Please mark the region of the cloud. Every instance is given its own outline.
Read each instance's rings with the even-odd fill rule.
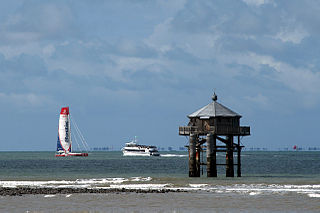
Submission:
[[[58,108],[63,105],[71,105],[73,110],[80,110],[87,121],[84,128],[90,132],[94,140],[99,141],[99,136],[115,126],[122,126],[111,140],[117,141],[118,136],[124,132],[135,134],[150,134],[155,130],[166,126],[170,141],[177,141],[176,128],[181,119],[186,119],[185,115],[208,103],[215,87],[220,102],[243,115],[244,119],[261,122],[261,127],[268,128],[264,121],[275,122],[268,117],[273,113],[277,119],[286,115],[303,116],[305,120],[314,118],[317,114],[310,113],[318,110],[320,103],[320,78],[319,74],[320,40],[320,2],[315,0],[306,1],[238,0],[193,1],[185,0],[161,1],[131,1],[127,0],[113,1],[45,1],[32,0],[17,2],[0,2],[0,101],[2,106],[11,109],[43,109],[46,118],[41,118],[47,127],[55,123],[47,119],[58,112]],[[265,141],[268,145],[270,140],[256,132],[255,141]],[[144,126],[152,118],[154,126]],[[26,123],[35,118],[30,113]],[[44,134],[38,145],[49,135]],[[14,122],[7,118],[8,122],[14,126]],[[141,126],[141,132],[133,133]],[[52,138],[56,137],[57,132],[53,131]],[[129,122],[133,125],[122,125]],[[158,141],[164,144],[170,142]]]
[[[114,54],[124,56],[130,57],[149,58],[153,58],[157,57],[157,51],[156,51],[151,47],[146,44],[147,43],[136,41],[130,40],[126,39],[128,40],[121,40],[112,45],[110,45],[112,49],[111,48],[110,54]]]
[[[279,32],[275,37],[276,38],[280,39],[284,42],[291,42],[295,44],[299,44],[302,40],[303,39],[310,35],[309,34],[307,31],[302,28],[297,27],[291,30],[289,29],[284,29]]]
[[[46,75],[47,71],[46,65],[45,64],[43,60],[40,56],[34,55],[32,55],[22,54],[18,56],[10,59],[6,59],[3,55],[0,57],[0,61],[1,67],[0,73],[12,76],[18,76],[22,78],[27,78],[35,76],[41,76]]]
[[[302,4],[295,0],[289,5],[280,2],[247,0],[245,1],[233,1],[228,4],[224,1],[206,2],[184,1],[174,1],[174,7],[167,12],[168,4],[159,2],[146,5],[151,11],[156,12],[155,5],[160,6],[158,18],[152,16],[152,12],[148,12],[148,21],[138,26],[135,21],[140,20],[140,15],[130,22],[139,29],[152,26],[153,31],[144,31],[141,37],[129,36],[112,37],[104,28],[112,26],[114,18],[101,17],[102,11],[108,4],[93,4],[87,8],[84,2],[72,6],[69,2],[45,2],[21,6],[15,13],[8,16],[2,27],[5,36],[0,41],[0,49],[6,61],[3,68],[16,74],[4,73],[6,78],[14,82],[19,78],[25,78],[19,88],[33,91],[37,88],[45,89],[44,84],[52,86],[56,83],[63,86],[80,84],[88,91],[103,88],[109,90],[112,86],[111,92],[131,90],[147,91],[156,88],[167,87],[178,93],[180,88],[189,87],[198,90],[221,87],[236,95],[238,91],[227,86],[232,84],[246,91],[249,98],[258,96],[249,89],[255,88],[267,97],[269,92],[277,88],[291,93],[292,100],[295,94],[307,93],[306,97],[317,95],[319,79],[316,49],[312,54],[308,50],[313,46],[318,49],[317,45],[313,45],[316,40],[316,31],[309,29],[317,23],[310,20],[310,16],[298,6]],[[125,7],[122,11],[133,9],[142,10],[137,2],[130,3],[122,1],[112,6],[116,14],[118,8]],[[4,43],[10,41],[25,41],[8,45]],[[316,3],[308,2],[308,6],[316,8]],[[95,26],[92,21],[97,24],[96,31],[92,32]],[[318,101],[311,104],[316,106]],[[79,17],[80,22],[74,17]]]
[[[220,1],[203,3],[191,1],[187,2],[184,8],[175,15],[157,26],[147,42],[169,60],[181,60],[187,63],[194,60],[198,65],[197,71],[198,75],[193,81],[201,81],[201,75],[204,83],[211,79],[212,84],[219,85],[219,79],[241,87],[249,93],[252,100],[260,101],[262,107],[265,96],[257,96],[250,88],[255,85],[255,90],[263,91],[277,99],[279,109],[279,103],[285,106],[299,96],[302,100],[299,106],[318,106],[319,98],[310,99],[311,96],[320,97],[320,89],[319,68],[316,64],[316,59],[320,54],[314,51],[310,54],[310,49],[318,49],[313,31],[309,27],[315,25],[314,20],[309,22],[309,15],[303,12],[301,2],[297,1],[290,2],[291,5],[269,1],[247,1],[241,2],[235,1],[230,4]],[[182,75],[196,77],[189,68],[178,71]],[[312,1],[307,5],[314,8],[319,8],[319,4]],[[275,92],[279,89],[287,92]],[[261,84],[254,84],[257,80]],[[274,102],[270,101],[271,107]],[[233,90],[234,94],[239,92]],[[313,48],[309,45],[314,44]]]
[[[21,108],[24,107],[41,107],[46,106],[53,103],[55,102],[48,97],[49,96],[44,95],[40,95],[32,93],[4,93],[0,92],[0,103],[7,106],[12,106]]]
[[[19,42],[20,43],[33,41],[41,39],[55,39],[63,37],[70,36],[75,30],[72,26],[73,19],[71,11],[66,4],[54,4],[46,2],[32,1],[28,1],[23,4],[18,10],[15,14],[9,16],[5,22],[4,21],[1,41],[11,42],[11,44]]]
[[[262,6],[260,5],[266,4],[274,1],[270,0],[242,0],[249,5],[258,6]]]
[[[259,105],[259,107],[262,107],[266,109],[269,107],[270,107],[269,101],[268,97],[263,95],[259,93],[255,96],[245,96],[245,99],[249,101],[254,103],[255,104]]]
[[[52,56],[55,51],[55,49],[54,45],[50,44],[49,44],[45,46],[42,51],[45,57],[47,57],[47,58]]]

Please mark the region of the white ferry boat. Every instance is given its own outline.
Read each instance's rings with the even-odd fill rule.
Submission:
[[[125,147],[122,148],[123,156],[160,156],[156,146],[142,145],[137,144],[136,137],[134,137],[136,138],[132,141],[125,144]]]

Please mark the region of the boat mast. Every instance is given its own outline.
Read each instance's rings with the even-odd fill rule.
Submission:
[[[67,120],[68,120],[68,129],[69,131],[68,132],[69,136],[68,134],[69,138],[70,148],[69,147],[71,153],[72,151],[72,145],[71,130],[70,116],[70,112],[69,112]]]

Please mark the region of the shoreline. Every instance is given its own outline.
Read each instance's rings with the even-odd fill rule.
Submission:
[[[87,193],[91,194],[96,193],[94,194],[109,193],[159,193],[180,192],[189,192],[189,191],[178,189],[137,189],[115,188],[102,189],[96,188],[97,189],[92,188],[51,188],[43,187],[39,188],[27,187],[20,187],[14,188],[4,187],[0,187],[0,196],[17,196],[28,195],[49,194],[76,194]]]

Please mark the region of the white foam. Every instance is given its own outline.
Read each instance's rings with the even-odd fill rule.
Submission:
[[[181,155],[177,154],[162,154],[159,156],[164,157],[185,157],[189,155],[183,155],[179,154]]]
[[[136,182],[140,181],[144,181],[142,182],[146,181],[150,181],[153,179],[150,177],[145,177],[147,178],[141,177],[133,177],[129,179],[131,180],[129,181],[138,181]]]
[[[103,178],[101,179],[77,179],[76,182],[78,184],[98,184],[115,183],[122,183],[130,180],[126,178]]]
[[[310,197],[315,198],[320,198],[320,194],[317,194],[311,193],[307,195]]]
[[[88,188],[111,189],[115,188],[122,189],[122,188],[129,189],[148,189],[155,190],[168,189],[174,191],[206,191],[214,193],[237,193],[250,195],[267,194],[277,194],[294,193],[305,194],[311,197],[320,197],[320,184],[311,185],[292,185],[288,184],[284,185],[278,184],[244,184],[222,185],[216,185],[212,183],[187,183],[182,186],[176,186],[172,183],[153,183],[152,178],[150,177],[131,177],[129,178],[111,178],[89,179],[65,180],[37,181],[0,181],[0,187],[14,188],[17,187],[32,187],[65,188]]]
[[[311,189],[319,188],[320,190],[320,185],[284,185],[284,188],[313,188]]]
[[[249,195],[252,196],[261,194],[261,192],[250,192]]]
[[[65,187],[74,188],[82,188],[96,186],[100,185],[119,184],[126,182],[147,182],[152,180],[152,178],[150,177],[133,177],[131,178],[112,178],[90,179],[78,179],[74,181],[59,180],[43,181],[0,181],[0,187],[13,188],[25,186],[28,187],[54,187],[61,188]]]
[[[41,186],[49,183],[47,182],[49,181],[0,181],[0,185],[1,187],[5,187],[14,188],[20,186],[29,186],[34,187]]]
[[[196,188],[200,188],[208,186],[208,184],[189,184],[190,187]]]
[[[64,197],[69,197],[73,195],[71,194],[69,194]]]
[[[49,198],[54,197],[57,195],[44,195],[45,198]]]
[[[122,185],[110,185],[110,188],[123,189],[121,188],[130,189],[144,189],[146,190],[153,189],[155,190],[164,189],[168,186],[172,184],[124,184]]]

